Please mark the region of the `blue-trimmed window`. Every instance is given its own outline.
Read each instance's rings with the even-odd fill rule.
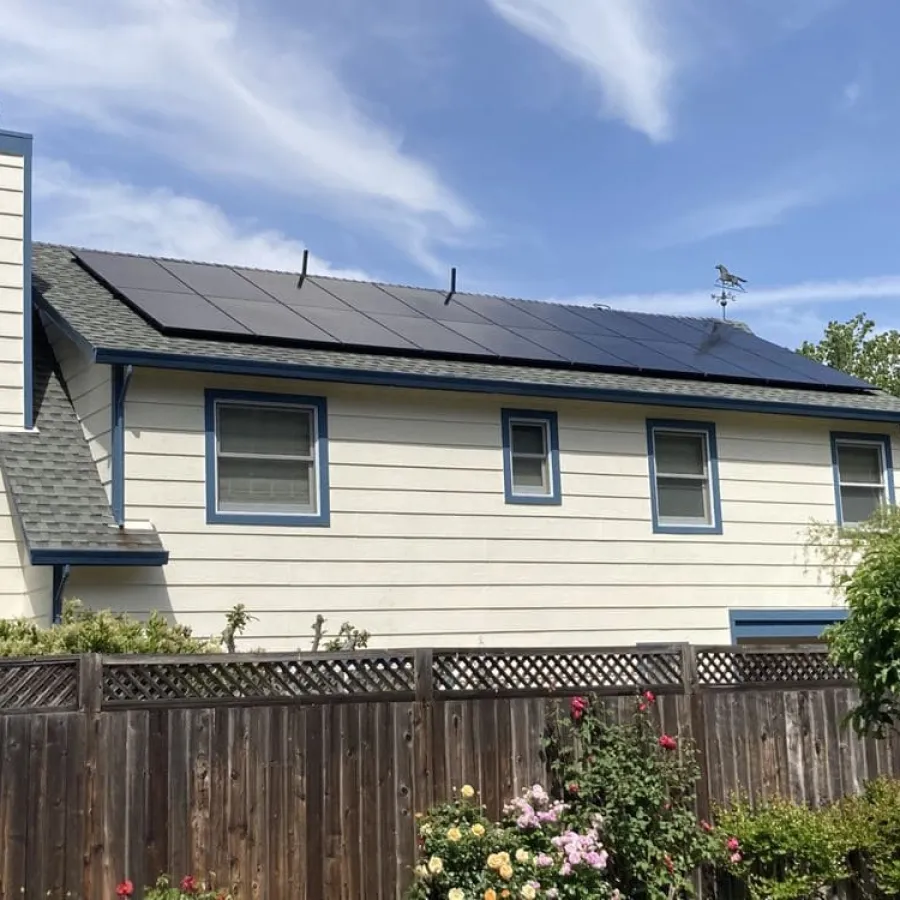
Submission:
[[[678,420],[647,420],[648,455],[653,529],[655,533],[688,534],[722,534],[722,522],[715,424]]]
[[[756,609],[730,610],[730,621],[731,639],[734,644],[805,644],[822,642],[825,628],[847,618],[847,609],[834,607],[821,609]]]
[[[857,525],[869,519],[880,506],[894,503],[894,481],[890,438],[886,435],[836,432],[831,434],[831,445],[837,521],[840,526],[850,526]]]
[[[235,391],[206,390],[206,492],[207,522],[220,524],[328,526],[330,519],[328,464],[327,409],[325,398]]]
[[[561,504],[561,481],[559,463],[559,447],[557,413],[550,411],[503,409],[502,414],[502,433],[505,497],[507,503],[534,504]]]

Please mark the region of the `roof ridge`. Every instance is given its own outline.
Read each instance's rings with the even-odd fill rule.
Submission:
[[[590,309],[614,312],[625,315],[672,319],[701,323],[725,322],[729,326],[740,327],[738,323],[719,319],[714,316],[691,316],[682,314],[640,311],[623,308],[605,308],[601,304],[576,303],[554,300],[518,297],[481,291],[456,290],[455,294],[462,296],[481,296],[505,301],[530,304],[557,306],[572,310]],[[102,253],[117,256],[214,267],[223,267],[267,274],[299,276],[300,272],[283,269],[272,269],[254,266],[191,259],[85,247],[51,242],[34,241],[32,246],[66,250],[73,253],[86,252]],[[344,281],[356,284],[371,284],[387,289],[392,287],[428,291],[443,294],[447,294],[447,289],[395,282],[350,278],[344,276],[308,273],[308,277],[334,281]]]

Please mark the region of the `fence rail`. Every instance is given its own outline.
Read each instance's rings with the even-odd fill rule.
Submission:
[[[817,804],[857,790],[878,773],[900,773],[900,742],[862,740],[841,726],[856,697],[852,683],[819,649],[668,646],[526,650],[412,650],[298,655],[250,654],[181,657],[95,656],[0,660],[0,898],[69,896],[86,900],[115,895],[115,885],[126,876],[140,887],[158,875],[215,872],[221,885],[236,885],[240,900],[400,900],[415,853],[414,814],[468,781],[477,787],[492,816],[523,787],[548,778],[542,740],[565,694],[597,694],[615,718],[630,715],[637,691],[654,690],[660,729],[696,741],[703,773],[698,786],[701,814],[739,789],[758,797],[784,796]]]

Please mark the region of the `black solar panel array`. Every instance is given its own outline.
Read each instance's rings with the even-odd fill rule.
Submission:
[[[866,383],[816,363],[740,329],[705,320],[649,315],[455,292],[448,303],[443,291],[312,276],[299,280],[299,275],[81,250],[76,255],[84,266],[163,333],[239,339],[260,342],[283,341],[313,346],[561,366],[849,389],[868,389]]]

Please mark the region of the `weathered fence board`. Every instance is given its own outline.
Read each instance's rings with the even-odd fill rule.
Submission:
[[[900,773],[900,741],[862,741],[841,724],[854,700],[853,686],[818,653],[671,647],[615,651],[415,652],[324,655],[301,660],[272,657],[65,659],[43,671],[38,661],[0,663],[0,897],[109,898],[125,876],[141,886],[160,873],[215,875],[218,885],[237,888],[238,897],[276,900],[400,900],[415,857],[415,813],[469,783],[478,788],[491,816],[524,787],[548,777],[542,744],[548,725],[567,710],[565,694],[596,691],[614,718],[630,716],[640,689],[655,690],[661,731],[694,738],[701,753],[700,807],[742,791],[760,799],[781,795],[816,805],[859,790],[875,774]]]

